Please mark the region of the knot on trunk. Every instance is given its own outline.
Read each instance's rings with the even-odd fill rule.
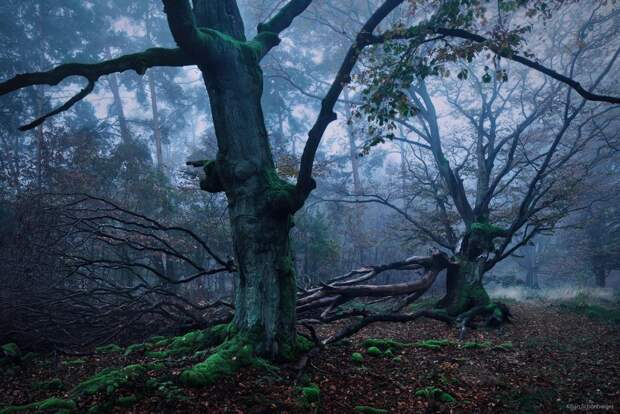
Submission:
[[[200,180],[200,188],[205,191],[212,193],[218,193],[224,191],[224,189],[218,170],[218,166],[217,161],[211,160],[201,160],[197,161],[188,161],[185,165],[196,167],[202,167],[205,173],[205,177]]]

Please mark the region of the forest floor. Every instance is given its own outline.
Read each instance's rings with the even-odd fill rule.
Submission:
[[[602,412],[620,412],[620,312],[581,304],[539,303],[511,303],[515,323],[499,330],[469,330],[463,340],[459,340],[457,330],[435,321],[418,321],[402,324],[375,324],[338,346],[330,347],[311,359],[300,379],[292,366],[270,371],[257,368],[245,368],[205,388],[185,388],[174,381],[182,370],[204,359],[204,353],[177,359],[158,354],[157,342],[146,352],[140,347],[128,355],[113,346],[87,357],[39,357],[0,375],[0,414],[16,412],[6,406],[26,404],[52,397],[74,400],[60,412],[176,413],[390,413],[461,412],[504,413]],[[78,398],[75,397],[75,386],[106,368],[126,367],[125,371],[108,370],[91,385],[95,387]],[[378,344],[379,356],[370,355],[368,338],[393,339],[403,344]],[[44,406],[31,405],[29,412],[41,412]],[[327,327],[318,333],[325,335],[337,327]],[[62,408],[64,404],[52,401],[51,407]],[[140,366],[146,368],[135,372],[126,368]]]

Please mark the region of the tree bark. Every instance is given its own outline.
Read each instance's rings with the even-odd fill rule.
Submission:
[[[596,266],[594,270],[596,286],[602,288],[606,287],[606,278],[607,274],[606,269],[602,266]]]
[[[251,45],[231,39],[223,39],[218,45],[218,60],[201,67],[209,96],[218,144],[217,160],[205,164],[206,179],[200,184],[204,190],[212,192],[225,191],[228,201],[234,251],[238,270],[235,276],[235,316],[233,322],[238,334],[248,337],[256,353],[274,358],[284,355],[295,346],[296,332],[296,319],[295,306],[296,294],[295,271],[290,248],[289,234],[295,209],[292,201],[294,187],[277,176],[263,116],[261,101],[263,77],[256,54]]]
[[[484,268],[485,264],[482,260],[478,261],[465,259],[461,259],[456,263],[448,265],[446,281],[446,294],[437,304],[438,308],[445,309],[448,314],[452,316],[457,316],[477,306],[482,306],[490,303],[490,299],[483,285]]]

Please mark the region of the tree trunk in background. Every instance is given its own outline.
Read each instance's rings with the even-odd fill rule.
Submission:
[[[348,122],[347,131],[349,146],[349,152],[352,169],[353,185],[353,193],[357,196],[363,194],[363,189],[360,177],[359,166],[359,155],[355,137],[355,131],[352,122]],[[362,225],[363,207],[361,204],[354,204],[354,212],[352,234],[352,244],[357,253],[353,256],[357,258],[358,263],[354,263],[352,267],[359,265],[363,265],[365,260],[365,253],[364,249]],[[353,110],[350,104],[347,104],[347,113],[349,121],[353,119]],[[344,98],[348,100],[348,92],[345,88],[345,93]]]
[[[154,140],[155,141],[157,169],[161,172],[163,168],[162,139],[160,121],[157,97],[153,71],[149,71],[148,78],[150,96],[152,111],[152,124]]]
[[[606,278],[607,274],[606,270],[604,266],[595,266],[594,270],[596,286],[602,288],[606,287]]]
[[[115,110],[117,118],[119,122],[120,129],[121,135],[121,140],[125,143],[130,141],[131,137],[130,132],[127,121],[125,116],[124,111],[122,100],[120,93],[120,89],[118,81],[116,74],[112,74],[108,76],[110,88],[113,95]]]
[[[151,105],[152,113],[152,123],[153,135],[155,143],[157,168],[160,173],[163,169],[162,139],[160,123],[160,119],[155,80],[155,72],[152,70],[148,72],[148,82]],[[150,8],[146,16],[145,24],[146,28],[146,37],[149,44],[154,43],[151,35],[152,21],[151,11]]]
[[[254,352],[272,357],[286,354],[295,346],[296,332],[296,315],[295,308],[296,294],[295,271],[290,248],[289,232],[292,226],[292,186],[277,177],[262,111],[261,98],[263,87],[263,75],[255,54],[250,45],[236,40],[245,40],[238,10],[234,2],[212,2],[201,0],[194,3],[199,26],[209,26],[237,39],[222,38],[218,45],[217,61],[200,67],[208,90],[219,151],[216,160],[205,165],[206,178],[201,185],[204,190],[214,192],[225,191],[228,202],[234,250],[238,271],[235,276],[235,314],[233,322],[239,335],[245,336],[254,346]]]

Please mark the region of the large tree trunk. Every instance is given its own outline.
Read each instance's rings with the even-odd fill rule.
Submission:
[[[446,295],[441,299],[437,305],[438,308],[445,309],[448,314],[452,316],[456,316],[465,312],[475,307],[490,304],[490,299],[483,285],[484,267],[485,265],[483,261],[476,261],[461,259],[458,263],[449,265],[447,270],[446,289]]]
[[[238,334],[247,338],[252,344],[256,353],[273,357],[287,354],[295,345],[296,333],[295,329],[296,317],[295,311],[296,289],[294,265],[290,249],[289,234],[295,209],[292,202],[293,186],[280,179],[276,173],[261,107],[263,76],[254,50],[246,43],[225,39],[218,46],[218,61],[201,67],[209,94],[218,145],[217,159],[205,166],[206,178],[200,186],[207,191],[216,192],[225,191],[228,201],[235,257],[238,270],[235,276],[235,315],[233,323]],[[196,2],[199,16],[216,5]],[[220,26],[218,28],[239,39],[241,31]],[[235,24],[239,21],[232,16]]]

